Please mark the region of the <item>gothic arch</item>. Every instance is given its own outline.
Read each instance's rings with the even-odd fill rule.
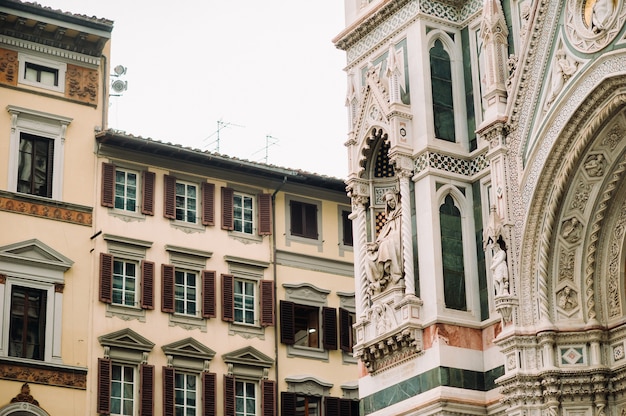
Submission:
[[[370,180],[376,179],[375,173],[376,165],[376,160],[381,149],[385,144],[390,145],[388,133],[381,127],[373,126],[364,137],[360,153],[360,158],[359,162],[360,166],[361,177]],[[388,153],[387,156],[387,163],[389,163]]]
[[[579,318],[590,324],[598,324],[599,278],[603,260],[597,256],[607,249],[597,242],[617,211],[614,207],[616,191],[624,182],[624,144],[619,145],[626,127],[626,78],[622,76],[604,79],[583,98],[580,105],[568,112],[563,108],[560,116],[568,117],[556,138],[550,138],[548,127],[538,135],[537,142],[552,141],[551,147],[533,155],[533,159],[543,159],[543,164],[538,164],[536,160],[529,160],[526,167],[528,172],[534,166],[541,166],[539,171],[533,172],[537,179],[530,200],[525,220],[525,227],[521,232],[521,260],[519,274],[521,304],[533,309],[521,314],[523,325],[542,324],[549,327],[554,325],[559,312],[555,292],[566,287],[560,284],[559,248],[568,246],[562,240],[571,237],[565,237],[564,229],[572,218],[583,223],[580,236],[569,243],[578,245],[574,266],[577,270],[571,280],[576,287],[580,309]],[[589,174],[583,174],[588,157],[599,154],[608,155],[615,153],[606,163],[604,176],[590,181]],[[589,183],[593,182],[593,191],[588,194],[588,205],[585,210],[571,211],[571,205],[580,191],[578,178],[586,178]],[[616,126],[621,126],[615,146],[619,146],[620,151],[606,149],[609,135]],[[522,184],[522,195],[529,184]],[[533,180],[527,174],[523,181]]]

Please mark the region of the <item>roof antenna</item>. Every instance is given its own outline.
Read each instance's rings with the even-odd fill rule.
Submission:
[[[215,152],[219,153],[220,149],[220,131],[227,127],[245,127],[245,126],[223,121],[222,119],[217,120],[217,130],[202,140],[205,141],[214,136],[217,136],[216,139],[206,145],[207,149],[211,145],[215,143],[216,147]]]
[[[266,143],[265,147],[253,153],[252,155],[254,155],[264,150],[265,151],[264,162],[264,163],[268,164],[268,150],[270,146],[276,145],[279,141],[279,139],[270,135],[266,135]],[[262,159],[260,159],[256,161],[260,161]]]

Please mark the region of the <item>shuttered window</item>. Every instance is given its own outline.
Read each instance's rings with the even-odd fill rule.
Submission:
[[[202,274],[202,282],[203,286],[202,299],[202,316],[205,318],[216,318],[216,298],[215,294],[216,278],[216,271],[211,271],[205,270]]]
[[[279,306],[280,304],[280,331],[281,343],[289,345],[295,344],[295,313],[294,309],[295,305],[293,302],[285,301],[281,300]]]
[[[204,270],[199,274],[194,271],[178,270],[172,265],[164,265],[162,267],[162,311],[168,313],[174,313],[193,316],[198,316],[200,313],[203,318],[212,318],[216,316],[215,295],[215,278],[216,274],[214,271]]]
[[[291,235],[301,237],[313,239],[318,239],[317,209],[317,205],[291,200],[290,205]]]
[[[202,372],[203,394],[202,400],[203,412],[203,416],[217,416],[216,394],[217,396],[216,379],[217,377],[215,373]]]
[[[262,380],[261,384],[262,396],[262,416],[274,416],[276,413],[276,382],[272,380]]]
[[[234,277],[231,275],[222,274],[222,319],[224,321],[230,322],[234,321]]]
[[[102,302],[121,306],[136,307],[138,306],[145,309],[153,309],[154,305],[153,297],[154,285],[154,262],[144,261],[140,263],[115,257],[106,253],[100,253],[100,284],[99,297]],[[141,272],[141,276],[136,275]]]
[[[233,189],[229,188],[221,187],[222,213],[221,228],[225,230],[234,230],[234,210],[233,197],[234,193]]]
[[[98,358],[98,383],[97,387],[98,391],[97,394],[97,412],[100,414],[110,414],[111,379],[111,360],[103,358]]]
[[[347,416],[342,414],[340,411],[340,399],[336,397],[324,397],[324,416]]]
[[[258,194],[259,208],[259,218],[258,235],[272,235],[272,213],[271,194]]]
[[[203,182],[202,185],[202,224],[206,226],[211,226],[215,225],[215,208],[214,204],[215,196],[215,185],[211,183]]]
[[[153,365],[142,364],[140,367],[140,416],[152,416],[154,413],[154,385],[155,369]]]
[[[261,326],[272,326],[275,324],[274,311],[274,281],[267,280],[263,280],[260,282],[261,288]]]
[[[121,168],[109,163],[103,163],[102,168],[102,174],[101,205],[107,207],[113,208],[124,211],[135,212],[139,211],[139,193],[141,190],[141,213],[147,215],[154,215],[154,192],[155,174],[152,172],[144,171],[140,174],[136,171]],[[138,182],[141,176],[141,183]]]
[[[224,416],[235,416],[235,381],[234,376],[224,375]]]

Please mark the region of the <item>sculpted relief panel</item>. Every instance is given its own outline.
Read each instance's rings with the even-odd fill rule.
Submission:
[[[565,27],[568,38],[573,46],[581,52],[591,53],[599,51],[610,43],[614,39],[621,29],[626,19],[626,11],[623,0],[570,0],[567,2]]]

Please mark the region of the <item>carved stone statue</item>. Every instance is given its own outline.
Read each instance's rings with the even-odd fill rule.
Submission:
[[[598,33],[606,29],[607,24],[609,21],[614,11],[614,5],[613,0],[597,0],[594,4],[592,9],[591,24],[591,29],[594,33]]]
[[[577,70],[577,62],[568,57],[565,51],[561,48],[556,51],[556,61],[553,68],[550,94],[547,102],[548,107],[552,103],[563,87],[565,83]]]
[[[385,290],[388,285],[395,285],[403,278],[402,259],[401,226],[401,209],[398,195],[395,191],[389,190],[384,195],[386,207],[385,211],[386,217],[386,221],[379,233],[375,241],[367,244],[366,251],[365,265],[369,288],[370,295],[376,294]]]
[[[508,266],[506,260],[506,252],[503,248],[504,243],[500,238],[492,244],[493,253],[492,262],[490,268],[492,272],[493,282],[494,282],[495,296],[509,295],[509,283]]]

